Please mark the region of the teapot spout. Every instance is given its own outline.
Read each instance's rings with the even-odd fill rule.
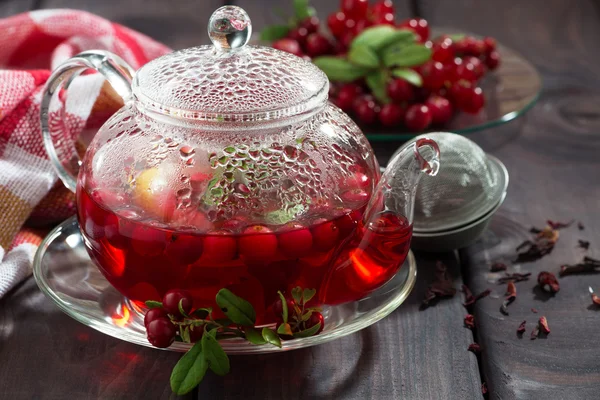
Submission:
[[[434,176],[438,173],[440,163],[439,159],[440,155],[438,144],[433,140],[428,138],[420,138],[405,145],[391,160],[380,179],[372,197],[365,211],[363,221],[366,226],[375,221],[384,213],[388,215],[392,214],[403,218],[412,226],[416,192],[419,181],[423,174]]]

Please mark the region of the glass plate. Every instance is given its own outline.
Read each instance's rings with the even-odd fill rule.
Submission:
[[[146,338],[142,314],[125,298],[111,286],[90,259],[83,243],[76,218],[72,217],[55,228],[41,243],[34,259],[33,272],[36,282],[44,294],[54,301],[61,310],[74,319],[90,327],[113,337],[143,346],[152,347]],[[256,346],[240,339],[225,340],[220,343],[228,354],[255,354],[276,352],[302,348],[321,344],[353,333],[371,325],[390,314],[406,299],[414,286],[416,279],[416,261],[411,251],[405,262],[395,276],[381,288],[362,300],[335,306],[324,306],[325,329],[321,334],[307,338],[284,341],[281,349],[274,346]],[[168,350],[186,352],[192,345],[176,341]]]
[[[542,86],[542,79],[536,68],[518,53],[502,45],[498,45],[498,50],[501,56],[501,63],[497,70],[487,74],[480,84],[486,99],[486,103],[483,110],[476,115],[457,113],[448,125],[437,129],[430,129],[429,131],[441,131],[466,134],[497,126],[510,121],[524,114],[537,102]],[[377,128],[361,127],[370,141],[391,141],[411,139],[418,134],[396,130],[392,128]],[[440,29],[435,32],[458,33],[453,29]]]

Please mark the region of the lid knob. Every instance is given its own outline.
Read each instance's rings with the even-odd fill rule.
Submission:
[[[209,37],[216,48],[221,50],[228,51],[240,48],[247,44],[250,38],[252,31],[251,21],[248,15],[242,8],[235,6],[223,6],[216,10],[210,18],[208,26]]]

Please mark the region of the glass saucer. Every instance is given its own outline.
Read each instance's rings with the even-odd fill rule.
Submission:
[[[44,294],[54,301],[61,310],[74,319],[94,329],[119,339],[145,346],[152,347],[146,339],[143,323],[143,316],[131,303],[112,287],[89,258],[81,236],[76,218],[72,217],[51,231],[41,244],[34,259],[33,272],[36,282]],[[362,300],[335,306],[324,306],[325,329],[321,334],[312,337],[283,342],[281,349],[271,346],[256,346],[240,339],[222,340],[222,346],[228,354],[261,354],[302,348],[321,344],[353,333],[371,325],[390,314],[406,299],[414,286],[416,279],[416,264],[414,256],[411,251],[405,262],[396,275],[385,285]],[[176,342],[167,350],[178,351],[187,351],[191,344]]]
[[[462,112],[456,114],[448,125],[430,131],[441,131],[463,134],[467,134],[494,127],[513,120],[523,115],[537,102],[542,86],[542,78],[536,68],[519,53],[498,43],[497,49],[502,58],[498,69],[486,75],[479,85],[483,90],[486,100],[484,109],[475,116]],[[391,141],[411,139],[415,136],[426,132],[417,133],[404,131],[400,129],[377,127],[361,127],[369,141]],[[437,29],[436,32],[457,33],[455,29]]]

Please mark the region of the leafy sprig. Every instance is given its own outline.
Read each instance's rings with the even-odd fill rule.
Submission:
[[[201,382],[209,369],[219,376],[227,374],[230,369],[229,359],[218,340],[233,338],[242,338],[255,345],[271,345],[282,348],[281,338],[302,338],[316,335],[321,330],[321,322],[310,327],[306,324],[313,312],[321,311],[318,307],[308,307],[307,303],[316,295],[316,290],[297,287],[292,290],[291,294],[295,301],[293,310],[288,309],[284,295],[278,292],[283,305],[282,322],[276,329],[269,327],[256,327],[256,312],[250,303],[227,289],[221,289],[216,296],[216,303],[227,318],[213,320],[211,308],[200,308],[189,313],[185,312],[182,301],[178,305],[179,311],[183,318],[169,315],[170,320],[178,329],[177,340],[192,343],[192,334],[199,330],[202,336],[182,357],[175,366],[170,377],[170,382],[173,392],[179,395],[188,393]],[[147,301],[146,306],[150,308],[162,307],[163,303],[156,301]]]
[[[295,27],[302,21],[315,15],[316,11],[314,7],[310,6],[309,0],[294,0],[293,2],[294,16],[287,18],[287,23],[271,25],[264,28],[261,32],[260,40],[264,41],[275,41],[286,37],[291,29]],[[285,18],[284,14],[279,16]]]
[[[422,86],[421,76],[410,68],[424,63],[431,58],[431,49],[421,44],[416,42],[416,36],[412,31],[405,29],[397,29],[388,25],[380,25],[365,29],[351,42],[349,50],[345,58],[334,56],[325,56],[314,58],[313,63],[323,70],[331,81],[346,82],[351,82],[361,78],[365,78],[365,82],[379,102],[386,104],[390,102],[386,92],[386,87],[392,77],[403,79],[416,86]]]

